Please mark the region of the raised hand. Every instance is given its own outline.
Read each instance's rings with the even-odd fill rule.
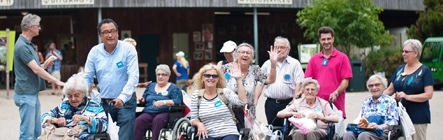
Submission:
[[[242,78],[241,77],[241,71],[239,67],[239,64],[237,62],[233,62],[232,65],[231,74],[230,72],[231,77],[235,78],[236,79]]]
[[[270,50],[268,52],[271,63],[272,64],[276,64],[279,54],[278,52],[278,48],[275,47],[271,45],[270,48]]]

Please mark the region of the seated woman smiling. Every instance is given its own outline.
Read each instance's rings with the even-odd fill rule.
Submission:
[[[316,96],[318,92],[320,86],[316,80],[308,78],[303,81],[302,84],[303,94],[304,96],[294,101],[294,103],[283,110],[277,113],[277,117],[282,118],[291,117],[312,119],[317,125],[316,129],[310,130],[306,134],[301,130],[294,127],[291,131],[289,135],[292,136],[292,140],[317,140],[321,139],[327,135],[327,122],[333,122],[335,123],[339,121],[337,116],[330,106],[328,101],[326,101]]]
[[[83,125],[86,129],[80,134],[79,139],[81,140],[85,140],[92,136],[91,134],[101,133],[106,132],[107,126],[107,116],[103,108],[97,101],[89,99],[87,98],[88,88],[87,83],[81,75],[82,74],[74,74],[65,84],[62,93],[66,96],[68,100],[62,101],[60,105],[49,111],[43,114],[41,119],[43,129],[46,126],[45,123],[50,123],[58,127],[72,126],[79,125]]]

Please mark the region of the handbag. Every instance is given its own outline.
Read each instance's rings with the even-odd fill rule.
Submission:
[[[398,110],[400,119],[400,123],[402,127],[403,135],[406,139],[406,140],[410,140],[412,139],[412,135],[415,134],[415,129],[411,120],[405,108],[402,104],[400,100],[398,103]]]
[[[54,124],[49,123],[45,123],[44,133],[36,139],[39,140],[78,140],[78,136],[86,129],[85,127],[81,125],[77,125],[73,127],[60,127],[58,128],[53,125]]]

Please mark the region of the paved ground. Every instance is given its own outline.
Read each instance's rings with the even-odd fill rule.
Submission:
[[[9,99],[7,99],[6,92],[5,90],[0,90],[0,111],[1,109],[0,118],[0,140],[11,140],[18,139],[19,131],[20,117],[19,119],[18,107],[15,106],[13,99],[13,91],[10,91]],[[441,131],[438,130],[443,130],[443,122],[439,116],[443,116],[443,110],[440,108],[443,108],[443,91],[436,91],[431,102],[432,124],[428,126],[428,130],[427,137],[430,140],[439,140],[443,139],[443,135],[440,135]],[[360,108],[362,100],[366,97],[370,95],[369,92],[353,92],[346,94],[346,107],[349,119],[345,121],[347,123],[357,116]],[[60,96],[49,95],[50,91],[47,90],[40,93],[40,99],[42,106],[42,113],[48,111],[60,103]],[[262,122],[267,122],[263,111],[263,104],[265,99],[264,97],[260,99],[257,111],[258,119]],[[137,94],[140,95],[143,93],[144,89],[138,87]]]

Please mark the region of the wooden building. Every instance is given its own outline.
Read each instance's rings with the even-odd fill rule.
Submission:
[[[77,66],[84,65],[89,50],[99,42],[97,30],[97,24],[100,19],[111,18],[115,20],[119,27],[120,38],[131,37],[137,41],[137,48],[140,63],[148,63],[148,80],[154,80],[154,69],[157,64],[167,64],[172,67],[176,51],[184,51],[188,56],[192,73],[196,72],[204,64],[217,61],[223,58],[219,51],[223,43],[228,40],[232,40],[238,43],[246,42],[254,45],[259,51],[258,60],[261,65],[267,58],[267,51],[276,36],[283,36],[289,38],[292,47],[290,55],[294,57],[298,57],[296,46],[301,43],[309,43],[303,37],[303,32],[295,22],[297,12],[312,1],[310,0],[2,0],[0,4],[0,30],[8,28],[19,31],[23,14],[34,13],[42,17],[41,25],[42,30],[39,36],[33,39],[34,43],[38,45],[40,50],[45,50],[45,44],[51,40],[56,41],[57,47],[65,52],[64,66],[62,80],[66,80],[70,74],[77,72]],[[374,0],[375,3],[386,10],[379,17],[385,24],[386,28],[401,27],[408,27],[416,21],[418,17],[416,12],[425,10],[421,0]],[[253,19],[253,11],[255,7],[257,11],[258,44],[254,44]],[[174,75],[170,81],[175,81]],[[68,44],[73,41],[73,45]]]

